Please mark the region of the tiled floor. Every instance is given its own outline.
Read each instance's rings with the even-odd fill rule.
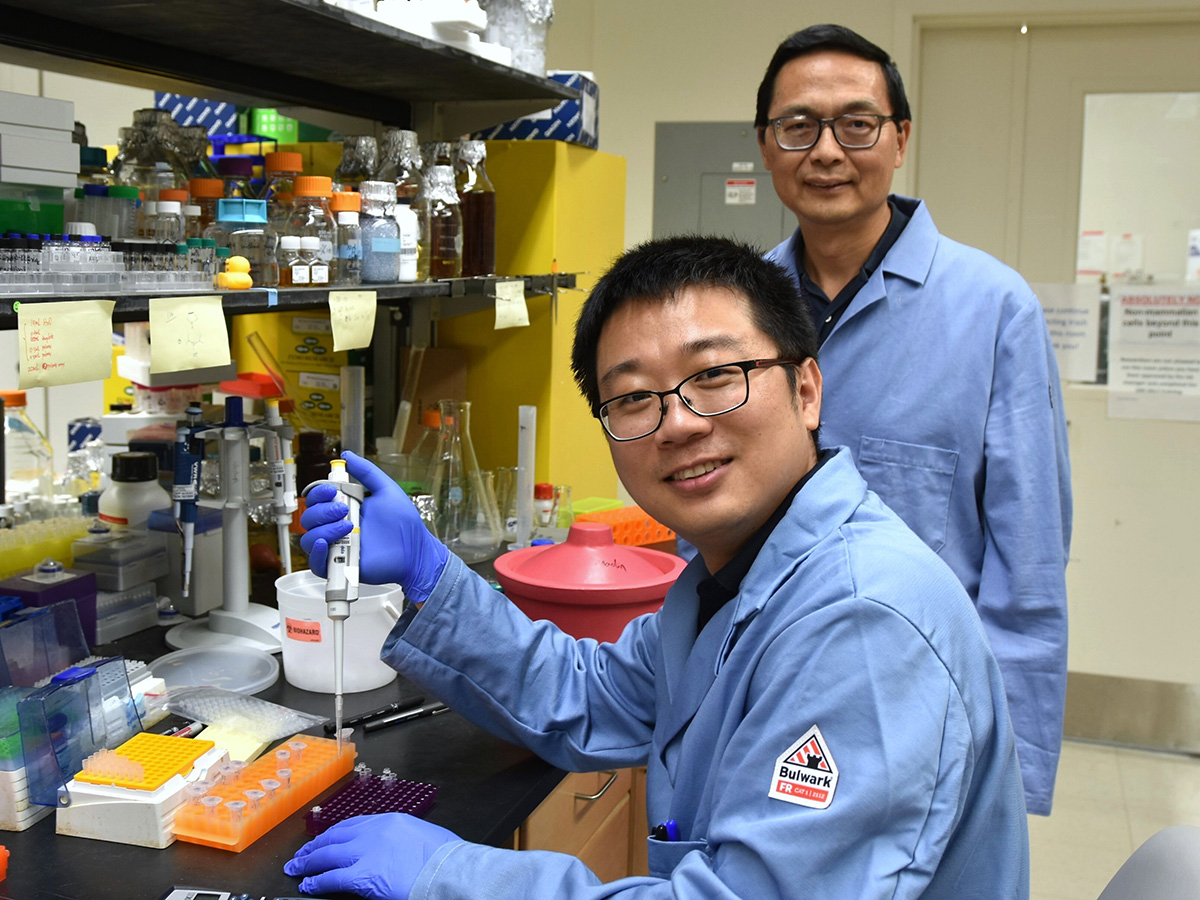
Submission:
[[[1124,861],[1152,834],[1172,824],[1200,825],[1200,759],[1190,757],[1067,741],[1063,747],[1051,817],[1030,816],[1031,900],[1095,900]]]

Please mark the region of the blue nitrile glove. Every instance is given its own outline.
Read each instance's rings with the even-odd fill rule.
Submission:
[[[370,494],[362,504],[360,532],[360,581],[370,584],[400,583],[410,601],[420,603],[428,598],[446,565],[450,552],[427,528],[404,491],[392,478],[366,459],[348,451],[342,454],[348,473],[360,481]],[[350,533],[346,504],[331,501],[337,493],[334,485],[324,484],[312,488],[307,495],[307,507],[301,519],[306,532],[301,539],[301,546],[309,556],[309,567],[319,576],[326,577],[328,544]]]
[[[349,892],[377,900],[407,900],[421,869],[440,846],[461,840],[449,830],[404,813],[388,813],[355,817],[336,824],[303,846],[284,866],[284,873],[290,876],[304,876],[299,886],[301,892],[311,894]]]

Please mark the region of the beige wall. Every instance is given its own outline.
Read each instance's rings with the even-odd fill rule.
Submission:
[[[1150,21],[1200,15],[1200,0],[1160,0],[1151,13],[1137,0],[985,0],[866,0],[835,10],[819,4],[768,0],[751,3],[686,0],[558,0],[547,49],[550,67],[594,70],[600,87],[601,149],[628,158],[626,238],[628,245],[650,237],[652,224],[654,124],[659,121],[724,121],[753,118],[755,92],[774,47],[792,31],[831,18],[858,31],[889,50],[898,63],[912,99],[919,96],[916,69],[921,26],[932,24],[1009,24],[1032,23]],[[896,189],[904,191],[911,182],[911,161],[897,174]],[[920,111],[918,107],[915,133],[919,142]]]

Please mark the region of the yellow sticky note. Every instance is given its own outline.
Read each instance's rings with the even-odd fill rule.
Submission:
[[[376,318],[377,296],[375,291],[330,291],[329,302],[335,352],[368,347],[371,341]]]
[[[228,335],[220,296],[152,298],[149,302],[149,316],[151,351],[150,373],[162,373],[228,365],[231,361]]]
[[[528,311],[526,305],[523,280],[496,282],[495,325],[495,330],[529,325]]]
[[[83,300],[77,301],[20,303],[17,309],[19,337],[19,389],[25,389],[106,379],[112,374],[112,314],[114,300]]]

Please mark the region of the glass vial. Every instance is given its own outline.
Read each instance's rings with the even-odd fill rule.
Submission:
[[[309,262],[302,256],[300,246],[300,237],[293,235],[287,235],[280,238],[280,276],[279,283],[280,287],[307,287],[310,282],[310,271]]]

